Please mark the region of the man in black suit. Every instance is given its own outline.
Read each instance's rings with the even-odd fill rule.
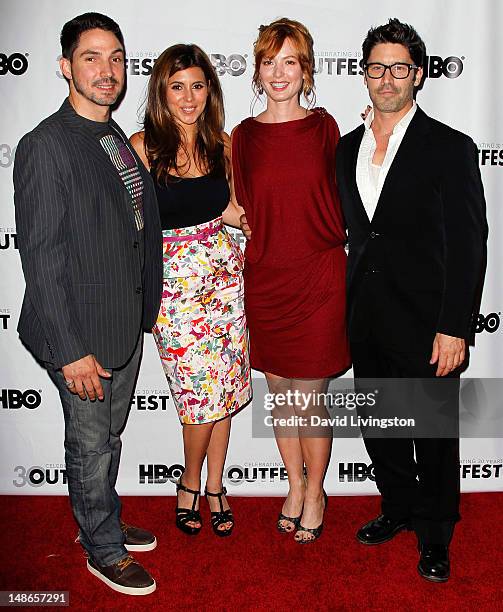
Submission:
[[[342,138],[338,147],[337,178],[349,235],[348,286],[348,322],[355,378],[427,378],[440,389],[437,377],[459,377],[459,368],[464,362],[472,315],[482,271],[486,234],[485,203],[478,165],[477,150],[471,138],[427,116],[414,102],[414,91],[421,83],[426,50],[423,42],[413,28],[392,18],[388,24],[370,30],[363,44],[364,80],[374,107],[364,124]],[[405,528],[416,530],[420,550],[419,573],[428,580],[444,583],[450,574],[448,548],[459,513],[459,443],[457,438],[365,438],[366,447],[374,466],[376,483],[382,496],[382,514],[358,530],[357,539],[364,544],[381,544]]]
[[[116,591],[138,595],[150,594],[157,585],[147,571],[128,554],[128,550],[152,550],[157,542],[150,532],[124,524],[121,519],[121,504],[115,488],[121,451],[120,434],[125,425],[141,356],[143,330],[152,330],[159,309],[162,286],[162,236],[154,189],[149,176],[118,125],[110,117],[110,110],[122,93],[125,82],[125,60],[123,36],[116,22],[99,13],[86,13],[66,23],[61,34],[62,56],[60,67],[69,84],[69,95],[59,110],[22,138],[17,149],[14,171],[16,223],[26,288],[18,329],[21,338],[36,357],[44,363],[59,391],[65,417],[65,456],[71,506],[80,529],[79,538],[88,556],[87,569]]]

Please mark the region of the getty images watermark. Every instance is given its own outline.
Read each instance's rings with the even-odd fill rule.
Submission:
[[[358,379],[338,378],[330,381],[328,388],[323,392],[309,386],[309,381],[303,381],[299,389],[271,394],[264,379],[254,379],[254,392],[252,418],[252,436],[258,438],[275,437],[322,437],[331,436],[339,438],[358,437],[429,438],[486,437],[490,438],[503,437],[503,379],[404,378],[396,379]]]
[[[343,409],[354,412],[357,408],[372,407],[376,406],[378,391],[364,393],[346,390],[337,392],[305,392],[298,390],[288,390],[284,393],[266,393],[264,397],[264,410],[274,411],[277,415],[269,414],[264,415],[264,424],[268,427],[345,427],[375,427],[386,429],[393,427],[415,427],[415,420],[411,418],[381,418],[370,416],[361,416],[357,413],[345,414],[325,415],[319,411],[328,408],[335,409]],[[290,409],[295,412],[287,416],[281,414],[283,408]]]

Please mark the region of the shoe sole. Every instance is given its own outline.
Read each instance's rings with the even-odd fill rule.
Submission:
[[[439,583],[443,583],[447,582],[450,576],[450,575],[444,578],[441,578],[433,576],[426,574],[421,570],[419,566],[418,565],[417,569],[420,576],[426,580],[432,582]]]
[[[96,569],[87,561],[87,567],[88,571],[99,579],[112,589],[123,594],[131,595],[136,596],[140,596],[147,595],[153,593],[156,589],[156,584],[154,580],[153,584],[146,587],[128,587],[120,585],[112,581],[107,578],[100,572]]]
[[[407,525],[403,525],[398,527],[387,537],[383,539],[376,541],[369,541],[362,539],[356,533],[356,539],[362,544],[370,546],[377,545],[388,542],[392,539],[399,533],[406,530],[410,530]]]
[[[127,544],[126,542],[125,546],[126,550],[133,552],[147,552],[153,550],[157,547],[157,542],[156,538],[154,538],[153,542],[146,544]]]

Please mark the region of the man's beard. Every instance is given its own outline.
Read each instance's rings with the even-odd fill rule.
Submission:
[[[104,93],[102,98],[99,93],[92,90],[87,90],[81,86],[79,82],[73,79],[74,86],[77,92],[87,99],[100,106],[113,106],[122,92],[122,88],[116,90],[116,94],[113,98]],[[104,84],[111,84],[118,85],[119,83],[114,77],[107,79],[98,79],[92,83],[92,87]]]
[[[400,91],[392,87],[387,87],[381,90],[378,89],[373,95],[372,101],[376,109],[377,109],[381,112],[386,113],[398,112],[404,108],[409,101],[409,91]],[[396,95],[390,98],[378,96],[384,91],[389,91]]]

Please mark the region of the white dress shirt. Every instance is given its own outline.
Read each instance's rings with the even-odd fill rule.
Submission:
[[[413,100],[413,106],[401,120],[395,126],[389,140],[384,160],[381,166],[371,163],[376,149],[376,141],[371,126],[374,117],[373,108],[364,121],[365,130],[358,153],[356,172],[356,183],[365,209],[370,220],[372,220],[381,192],[385,179],[407,129],[416,111],[417,105]]]

